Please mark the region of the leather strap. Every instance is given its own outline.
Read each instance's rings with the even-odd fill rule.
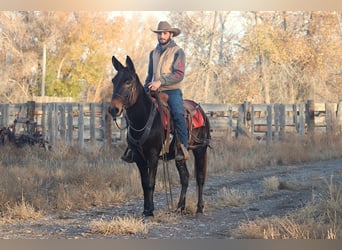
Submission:
[[[152,103],[151,111],[149,115],[149,117],[145,126],[145,128],[142,135],[139,139],[135,139],[131,134],[131,128],[132,127],[128,126],[128,141],[132,143],[134,146],[139,147],[146,141],[149,135],[150,134],[154,119],[156,115],[157,111],[156,105]]]

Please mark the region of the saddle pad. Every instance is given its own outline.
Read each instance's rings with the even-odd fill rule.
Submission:
[[[188,113],[190,115],[186,115],[187,119],[191,118],[192,129],[193,128],[198,128],[206,125],[205,124],[204,118],[199,108],[199,104],[191,100],[184,100],[184,112]],[[159,111],[162,110],[161,115],[162,113],[162,117],[163,125],[164,129],[166,129],[168,124],[168,115],[165,111],[164,109],[161,109],[155,99],[156,98],[152,98],[153,102],[157,105]]]
[[[194,115],[192,117],[192,122],[193,128],[198,128],[204,126],[205,126],[205,124],[203,116],[199,109],[196,109],[196,111]]]
[[[185,111],[189,113],[191,118],[192,118],[191,123],[192,121],[192,128],[198,128],[204,126],[205,126],[205,121],[203,116],[199,108],[199,104],[191,100],[184,100],[184,107]]]
[[[162,117],[162,121],[164,129],[167,129],[168,121],[168,115],[165,109],[162,108],[158,103],[155,97],[152,97],[152,103],[153,101],[154,105],[157,105],[157,108],[159,112],[160,112]]]

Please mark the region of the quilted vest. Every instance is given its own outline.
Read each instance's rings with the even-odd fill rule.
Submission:
[[[176,45],[177,46],[169,47],[160,55],[157,49],[156,48],[153,52],[153,80],[158,80],[164,75],[172,73],[172,64],[174,60],[174,56],[177,51],[180,47]],[[170,84],[166,82],[166,84],[163,84],[160,88],[161,91],[168,90],[176,89],[180,88],[181,84],[181,82]]]

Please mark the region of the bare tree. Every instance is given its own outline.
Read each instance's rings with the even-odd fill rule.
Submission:
[[[229,16],[229,12],[213,11],[203,12],[170,12],[170,18],[176,25],[182,29],[182,40],[187,58],[186,81],[186,85],[184,92],[186,97],[197,100],[201,102],[226,102],[225,92],[221,89],[225,89],[228,84],[229,66],[231,63],[230,57],[233,50],[231,50],[231,42],[234,38],[225,25]]]

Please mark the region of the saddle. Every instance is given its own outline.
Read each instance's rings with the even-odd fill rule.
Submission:
[[[152,94],[152,100],[157,106],[158,110],[161,114],[163,126],[166,133],[166,135],[164,144],[166,153],[169,153],[170,141],[171,141],[170,137],[170,133],[171,133],[173,129],[171,117],[171,113],[170,108],[168,104],[168,95],[162,91],[157,94]],[[189,144],[191,140],[191,132],[192,130],[200,127],[205,126],[205,120],[200,110],[199,105],[195,102],[191,100],[185,99],[183,102],[184,115],[185,117],[188,130],[189,138]]]

